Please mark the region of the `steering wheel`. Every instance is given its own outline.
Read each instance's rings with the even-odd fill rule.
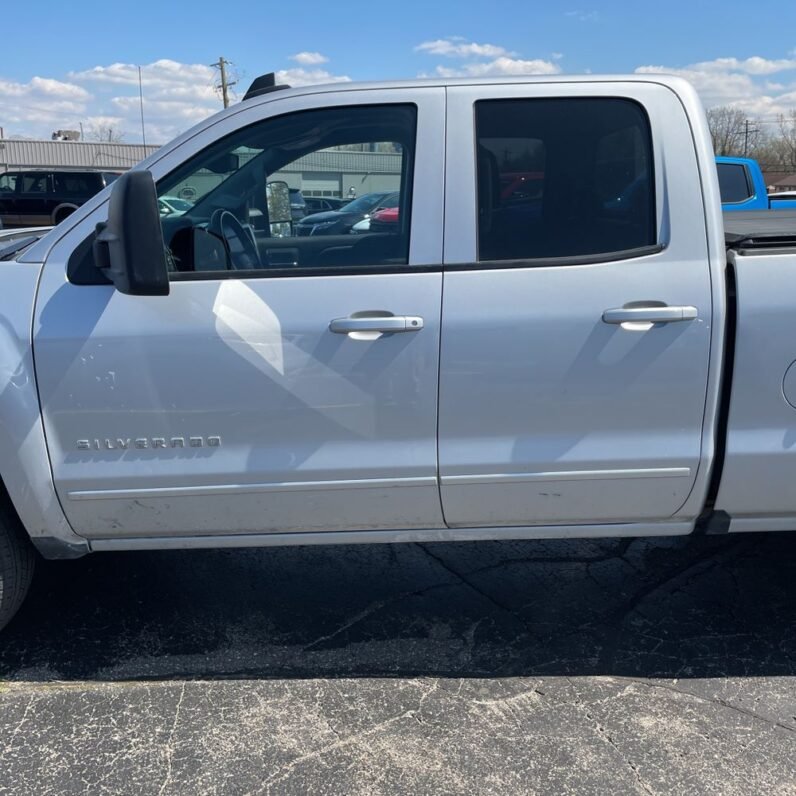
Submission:
[[[213,212],[207,230],[222,240],[228,256],[230,269],[235,270],[249,270],[261,268],[261,261],[256,244],[237,218],[232,212],[220,208]]]

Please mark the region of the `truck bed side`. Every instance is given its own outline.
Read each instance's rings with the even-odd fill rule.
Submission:
[[[736,322],[734,364],[730,395],[725,458],[714,509],[729,514],[729,531],[760,530],[779,530],[796,528],[796,212],[737,213],[727,219],[728,267],[734,273],[736,288]]]

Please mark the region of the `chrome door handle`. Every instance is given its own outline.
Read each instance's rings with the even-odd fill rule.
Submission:
[[[603,312],[602,321],[609,324],[638,323],[666,323],[695,320],[698,316],[698,311],[696,307],[690,306],[652,306],[648,307],[629,307],[608,309]]]
[[[371,316],[366,315],[335,319],[330,322],[329,328],[332,333],[345,334],[360,332],[381,332],[385,333],[412,332],[421,330],[424,324],[422,316],[401,316],[387,315],[383,316],[375,314]]]

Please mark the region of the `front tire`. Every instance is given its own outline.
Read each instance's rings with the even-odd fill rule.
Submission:
[[[8,505],[0,507],[0,631],[5,627],[20,607],[27,593],[32,579],[35,562],[35,553],[28,537],[12,509]]]

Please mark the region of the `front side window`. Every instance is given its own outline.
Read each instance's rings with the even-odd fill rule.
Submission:
[[[741,164],[723,163],[718,163],[717,168],[721,199],[722,203],[739,203],[747,200],[753,196],[753,192],[749,183],[745,166]]]
[[[478,251],[481,262],[591,256],[618,253],[654,245],[656,240],[652,145],[648,117],[636,102],[615,98],[487,100],[476,103],[476,151],[478,190]]]
[[[160,217],[173,271],[185,275],[266,275],[270,271],[299,268],[328,271],[364,266],[404,265],[408,263],[412,168],[414,159],[417,107],[404,104],[321,109],[295,113],[265,120],[223,138],[159,181],[157,188]],[[352,193],[351,201],[336,209],[316,209],[303,201],[301,185],[322,182]],[[361,235],[362,223],[387,202],[400,209],[399,223]]]
[[[13,173],[0,174],[0,191],[5,192],[14,192],[16,189],[18,174]]]

